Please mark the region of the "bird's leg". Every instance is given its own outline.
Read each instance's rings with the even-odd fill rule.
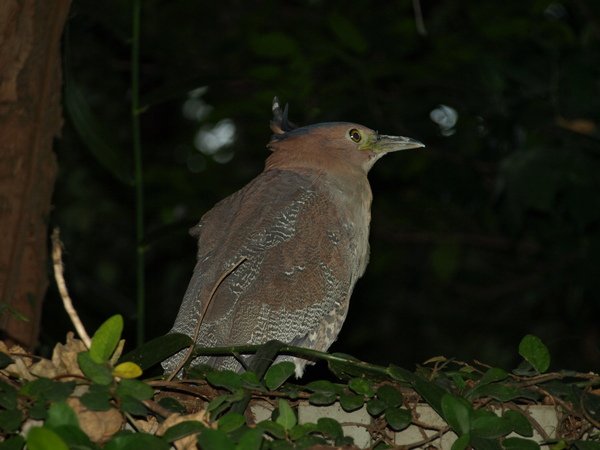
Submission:
[[[171,381],[176,375],[185,365],[193,353],[204,317],[208,308],[212,301],[217,290],[226,278],[247,259],[246,256],[242,256],[238,261],[219,278],[215,284],[207,301],[205,304],[199,317],[192,337],[192,343],[188,348],[186,354],[182,359],[173,372],[167,377],[167,381]]]

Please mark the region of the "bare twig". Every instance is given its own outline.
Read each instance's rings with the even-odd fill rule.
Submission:
[[[158,403],[152,400],[146,400],[142,402],[148,409],[154,413],[166,418],[173,414],[173,412],[162,406]]]
[[[404,448],[409,449],[413,449],[421,447],[440,438],[445,434],[450,431],[450,427],[444,427],[444,428],[423,439],[404,446]]]
[[[192,338],[192,342],[188,348],[186,353],[176,368],[166,379],[167,381],[171,381],[185,365],[193,353],[204,317],[212,301],[217,290],[226,278],[247,259],[243,255],[232,267],[222,274],[215,284],[207,301],[205,304],[199,317]]]
[[[60,295],[65,309],[78,335],[86,347],[90,349],[91,340],[73,305],[72,299],[70,298],[64,278],[64,266],[62,260],[62,244],[60,240],[59,229],[58,227],[53,229],[52,238],[52,255],[54,274]]]

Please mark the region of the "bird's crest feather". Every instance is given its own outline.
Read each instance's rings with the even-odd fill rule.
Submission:
[[[288,120],[288,105],[287,103],[282,111],[282,109],[278,97],[274,97],[273,101],[272,106],[273,117],[270,123],[270,127],[275,135],[281,135],[298,127]]]

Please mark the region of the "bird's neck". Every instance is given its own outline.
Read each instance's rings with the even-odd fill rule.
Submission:
[[[284,148],[275,151],[266,159],[265,172],[272,169],[291,170],[307,170],[327,174],[341,179],[356,180],[366,180],[366,172],[361,161],[353,161],[352,156],[345,152],[334,149],[321,150],[323,149],[310,150],[304,147],[301,151],[296,151],[292,149]]]
[[[358,211],[370,211],[372,195],[366,172],[360,164],[338,155],[321,152],[308,152],[276,151],[267,158],[265,170],[286,170],[303,174],[315,179],[315,187],[326,192],[336,202],[350,205]]]

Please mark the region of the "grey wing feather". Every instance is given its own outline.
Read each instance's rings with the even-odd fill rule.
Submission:
[[[271,170],[262,174],[241,190],[219,203],[204,216],[194,231],[198,238],[198,260],[172,331],[193,336],[203,305],[221,277],[231,271],[216,291],[204,317],[196,341],[203,346],[219,346],[235,344],[260,343],[273,339],[298,343],[324,351],[334,340],[345,317],[350,293],[359,274],[353,273],[350,265],[353,249],[347,245],[347,237],[353,233],[335,212],[335,204],[327,195],[316,190],[313,176],[276,170]],[[193,364],[208,363],[220,368],[240,369],[239,364],[232,358],[216,358],[198,357]],[[180,353],[162,364],[166,371],[174,370],[184,353]],[[315,233],[315,222],[320,225]]]

